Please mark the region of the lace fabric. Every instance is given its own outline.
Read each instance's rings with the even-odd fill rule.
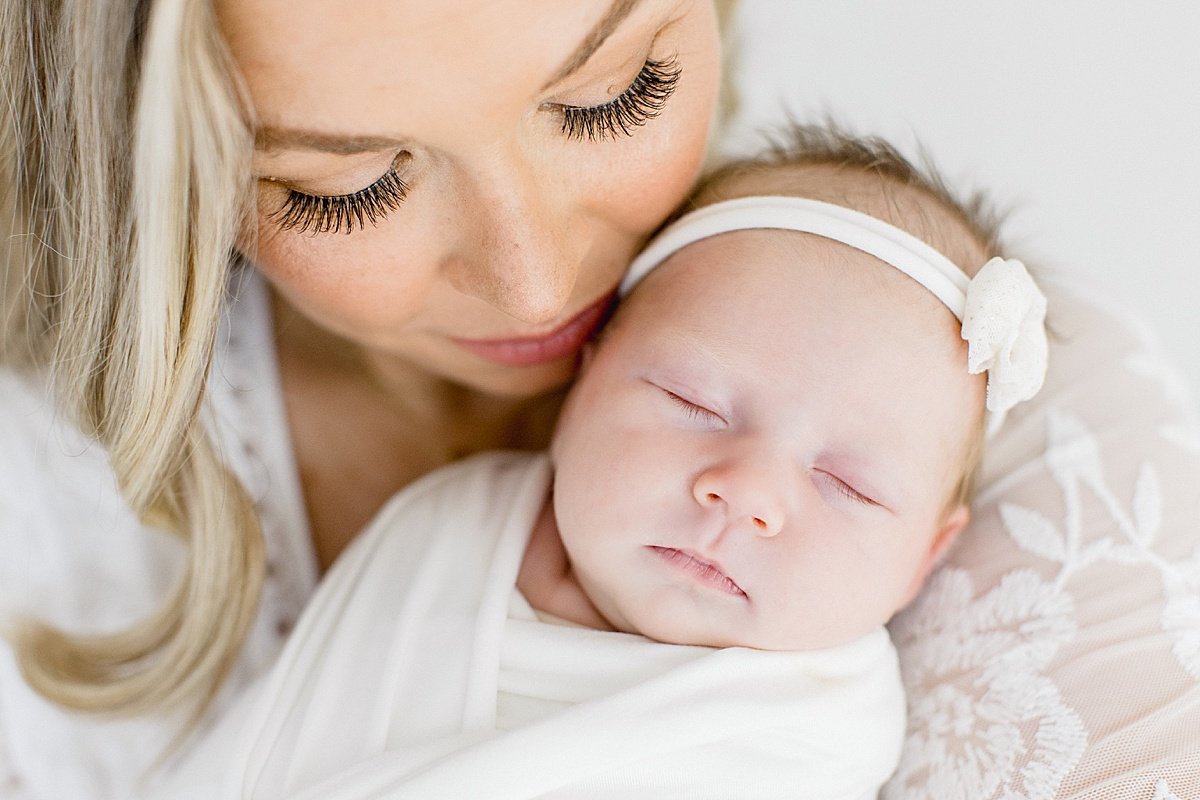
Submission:
[[[971,526],[915,602],[892,623],[909,694],[909,731],[900,767],[881,796],[886,799],[1093,798],[1156,800],[1200,797],[1200,421],[1182,383],[1143,333],[1060,287],[1049,287],[1053,337],[1048,382],[1037,400],[1014,409],[1004,429],[989,444]]]

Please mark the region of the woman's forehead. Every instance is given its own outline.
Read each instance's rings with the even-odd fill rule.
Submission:
[[[261,124],[281,130],[312,128],[380,137],[421,128],[444,117],[447,108],[485,111],[490,104],[525,103],[550,83],[583,66],[612,39],[629,34],[629,28],[645,23],[646,9],[665,5],[661,0],[469,0],[359,0],[351,8],[318,0],[218,0],[219,22],[235,60],[246,81]]]

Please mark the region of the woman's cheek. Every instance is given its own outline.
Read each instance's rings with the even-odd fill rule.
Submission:
[[[388,219],[349,234],[315,234],[281,230],[271,219],[259,216],[257,245],[247,254],[277,290],[292,305],[329,330],[356,339],[391,330],[418,310],[428,286],[420,271],[411,269],[408,263],[421,257],[414,247],[398,255],[398,247],[388,246],[390,229],[405,224],[401,219]],[[416,237],[409,237],[410,245],[416,244]]]
[[[655,142],[646,142],[637,154],[626,162],[627,175],[622,178],[622,186],[612,188],[615,195],[613,205],[625,216],[619,224],[623,229],[635,231],[640,237],[647,237],[682,202],[697,179],[705,151],[708,132],[701,126],[676,125],[670,128],[664,125],[662,130],[654,132],[664,140],[660,148],[651,147]]]
[[[633,195],[657,206],[659,219],[673,211],[695,182],[703,164],[712,130],[720,84],[720,45],[711,3],[698,3],[688,22],[688,30],[682,35],[676,56],[683,69],[677,90],[660,116],[648,122],[644,129],[646,135],[638,168],[644,178],[645,192]]]
[[[697,179],[706,154],[720,83],[720,45],[710,3],[697,3],[676,39],[674,55],[683,69],[678,86],[661,113],[634,130],[628,139],[603,145],[605,157],[600,158],[596,174],[600,179],[593,187],[595,203],[603,208],[618,228],[644,237],[653,231],[683,200]]]

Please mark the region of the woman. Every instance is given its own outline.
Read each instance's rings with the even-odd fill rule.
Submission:
[[[149,715],[207,698],[242,655],[247,676],[264,663],[315,580],[387,497],[417,476],[464,454],[499,447],[541,447],[581,343],[599,325],[622,271],[640,243],[681,199],[701,166],[719,83],[717,10],[705,0],[591,0],[581,3],[377,3],[348,15],[330,3],[130,0],[113,4],[6,3],[3,8],[5,125],[5,238],[5,398],[29,397],[52,364],[57,397],[83,432],[103,445],[131,517],[183,539],[183,578],[168,599],[161,598],[170,566],[130,539],[106,533],[101,564],[142,564],[119,593],[134,605],[115,612],[70,566],[55,575],[38,566],[11,600],[69,628],[116,633],[101,640],[30,627],[12,641],[24,678],[39,694],[68,708]],[[286,431],[243,433],[266,422],[257,410],[233,421],[232,439],[285,457],[260,456],[272,488],[249,487],[221,437],[230,432],[205,416],[220,400],[202,400],[214,345],[219,354],[210,384],[238,369],[254,374],[262,354],[231,358],[216,333],[233,246],[270,284],[270,310],[231,304],[230,337],[244,337],[248,316],[272,321],[279,396],[286,404]],[[33,763],[30,792],[39,796],[124,795],[148,760],[105,742],[65,758],[71,779],[39,767],[35,745],[10,740],[11,759]],[[53,466],[21,494],[29,501],[53,485],[61,508],[13,508],[3,526],[51,547],[73,548],[99,532],[79,530],[88,500],[69,496],[83,484],[93,503],[103,469],[58,485]],[[254,626],[265,562],[261,529],[284,574],[266,583],[274,618]],[[49,583],[60,583],[76,602],[99,607],[56,614],[42,598]],[[285,560],[296,533],[274,536],[285,523],[308,529],[307,555]],[[17,403],[2,412],[18,438],[35,430]],[[304,499],[298,516],[279,487],[297,471]]]

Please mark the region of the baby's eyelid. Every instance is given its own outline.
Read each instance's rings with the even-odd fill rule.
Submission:
[[[705,417],[712,421],[723,425],[727,424],[727,420],[721,415],[709,408],[688,398],[668,389],[664,388],[662,389],[671,401],[682,407],[691,414],[698,417]]]
[[[856,488],[846,481],[834,474],[823,470],[818,470],[819,473],[830,480],[834,485],[835,489],[848,498],[866,505],[875,506],[879,505],[876,501],[858,491]]]

